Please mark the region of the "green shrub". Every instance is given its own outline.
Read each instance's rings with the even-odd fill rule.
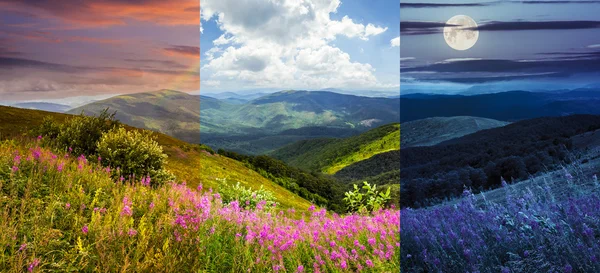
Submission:
[[[38,135],[45,137],[44,141],[53,145],[62,150],[69,150],[72,154],[79,155],[92,155],[96,153],[97,143],[103,134],[119,126],[119,122],[115,120],[115,113],[109,114],[107,108],[101,112],[98,116],[86,116],[82,114],[73,117],[60,124],[50,118],[45,119],[41,126],[37,130]]]
[[[114,169],[119,168],[119,171],[114,174],[126,177],[133,175],[138,178],[146,176],[150,176],[153,185],[160,184],[175,179],[173,175],[163,169],[164,160],[168,157],[163,152],[162,147],[154,140],[149,131],[145,131],[141,132],[136,130],[129,131],[121,127],[104,134],[97,144],[97,151],[103,166],[109,166]]]
[[[342,199],[347,203],[347,210],[350,212],[369,213],[383,208],[386,203],[390,200],[390,188],[388,187],[385,193],[376,190],[376,185],[371,186],[369,183],[363,181],[364,185],[360,188],[354,183],[354,191],[350,191],[345,193],[346,198]]]
[[[261,186],[259,190],[253,190],[249,188],[245,187],[238,182],[234,185],[227,184],[225,181],[221,181],[221,185],[219,189],[219,194],[221,195],[223,202],[228,203],[238,200],[240,207],[243,207],[247,209],[251,209],[256,208],[257,204],[262,201],[265,201],[264,207],[267,209],[273,208],[273,205],[278,203],[275,198],[273,193],[265,189]]]

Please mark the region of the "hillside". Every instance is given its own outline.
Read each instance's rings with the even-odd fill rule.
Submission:
[[[182,181],[186,181],[189,186],[194,188],[201,182],[206,189],[211,188],[217,189],[219,185],[218,179],[224,179],[228,183],[234,183],[239,182],[249,188],[258,189],[262,186],[266,189],[273,192],[283,207],[288,208],[305,209],[309,207],[310,203],[260,175],[256,172],[246,167],[242,163],[226,157],[210,153],[202,149],[197,145],[187,143],[167,135],[155,133],[158,143],[164,147],[165,153],[169,156],[166,166],[172,172]],[[0,106],[0,138],[7,138],[20,135],[35,127],[40,125],[45,117],[51,117],[59,121],[69,117],[71,115],[33,110]]]
[[[423,119],[402,123],[401,147],[405,148],[415,146],[432,146],[445,141],[474,133],[478,131],[488,129],[505,126],[508,122],[499,121],[491,119],[463,116],[455,117],[436,117]]]
[[[313,137],[309,135],[287,134],[288,130],[316,127],[364,131],[388,123],[399,121],[399,99],[363,97],[318,91],[287,91],[270,94],[245,102],[240,101],[230,102],[206,96],[193,96],[185,93],[169,90],[162,90],[155,92],[123,95],[92,103],[69,111],[69,113],[79,113],[83,110],[88,113],[97,113],[107,107],[117,111],[117,118],[129,125],[158,131],[191,142],[197,143],[201,137],[203,143],[217,149],[222,148],[249,154],[262,154],[296,141]],[[271,136],[276,136],[279,142],[273,142]],[[199,130],[202,136],[197,135]]]
[[[540,117],[557,116],[563,116],[575,114],[600,114],[600,110],[597,106],[600,101],[600,89],[577,89],[563,92],[537,92],[515,91],[468,96],[458,95],[441,95],[411,94],[400,98],[402,106],[401,113],[401,122],[405,122],[432,117],[473,116],[488,118],[504,121],[515,121]]]
[[[199,136],[200,102],[197,96],[193,96],[186,93],[170,90],[161,90],[156,92],[140,93],[116,96],[103,100],[94,102],[68,111],[71,114],[79,114],[83,111],[86,114],[98,114],[103,110],[108,107],[111,112],[117,111],[116,117],[122,122],[130,126],[152,130],[173,136],[192,143],[198,143]]]
[[[284,147],[275,151],[271,155],[276,158],[282,160],[290,165],[312,171],[317,171],[330,174],[334,174],[345,167],[352,164],[369,158],[377,154],[399,149],[400,145],[399,141],[400,137],[400,125],[396,123],[376,128],[359,135],[343,139],[327,138],[301,141]]]
[[[502,178],[508,181],[520,181],[541,172],[560,167],[560,164],[569,163],[581,150],[576,144],[578,138],[572,137],[594,131],[600,128],[600,116],[588,115],[570,115],[572,116],[539,118],[516,122],[502,127],[481,131],[459,138],[447,141],[431,147],[410,147],[402,150],[400,154],[402,189],[402,205],[418,207],[440,202],[447,198],[459,196],[462,192],[464,186],[470,187],[477,192],[500,187]]]

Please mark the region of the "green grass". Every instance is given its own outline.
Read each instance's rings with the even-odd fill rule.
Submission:
[[[163,147],[165,152],[168,156],[165,167],[176,175],[180,181],[186,181],[190,187],[196,188],[201,182],[206,189],[211,188],[218,189],[219,183],[216,179],[225,179],[227,183],[234,184],[238,182],[247,187],[258,190],[261,186],[268,190],[272,191],[283,209],[292,208],[299,210],[304,210],[311,206],[310,202],[294,194],[243,165],[243,163],[216,154],[212,155],[205,151],[200,149],[198,144],[190,144],[167,135],[154,132],[157,142]],[[0,136],[5,139],[21,136],[30,130],[40,125],[45,117],[51,117],[59,121],[66,120],[70,115],[42,111],[0,106]],[[141,130],[133,127],[126,127],[131,130]]]
[[[290,165],[312,171],[318,171],[329,174],[334,174],[340,170],[352,164],[369,158],[375,155],[386,152],[400,149],[400,125],[396,123],[383,126],[366,132],[357,136],[351,137],[344,139],[333,139],[335,138],[323,139],[305,140],[284,147],[274,151],[271,155],[286,162]]]
[[[329,217],[324,210],[311,211],[315,208],[299,211],[308,215],[298,220],[292,212],[272,211],[272,207],[249,209],[236,202],[227,203],[215,192],[201,191],[174,183],[152,187],[143,185],[138,181],[116,181],[112,179],[110,171],[93,162],[89,162],[71,155],[53,151],[39,146],[42,141],[13,139],[0,141],[0,272],[236,272],[295,272],[303,266],[305,272],[312,272],[313,263],[319,264],[321,272],[341,273],[356,272],[358,267],[363,267],[363,272],[399,272],[399,210],[384,210],[371,215],[353,215]],[[329,253],[343,252],[357,251],[351,258],[330,258]]]

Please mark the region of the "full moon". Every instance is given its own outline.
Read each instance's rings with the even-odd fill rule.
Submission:
[[[448,20],[444,29],[444,38],[447,44],[452,48],[456,50],[466,50],[474,46],[478,39],[479,33],[476,22],[470,17],[465,15],[456,15]]]

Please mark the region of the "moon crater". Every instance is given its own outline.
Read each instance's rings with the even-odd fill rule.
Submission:
[[[445,42],[452,48],[456,50],[466,50],[474,46],[478,39],[479,33],[476,22],[470,17],[465,15],[456,15],[447,21],[443,31]]]

